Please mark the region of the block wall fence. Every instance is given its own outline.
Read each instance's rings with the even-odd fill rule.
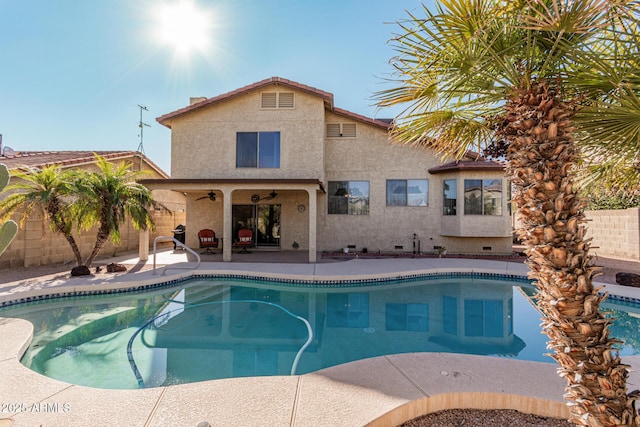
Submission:
[[[588,229],[587,236],[592,238],[592,254],[605,257],[635,260],[640,260],[640,208],[631,208],[620,210],[609,210],[585,211],[586,218],[590,221],[587,224]]]

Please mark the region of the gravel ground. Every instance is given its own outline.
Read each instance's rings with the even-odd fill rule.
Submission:
[[[411,420],[401,425],[401,427],[498,427],[506,426],[513,427],[570,427],[574,425],[566,420],[553,418],[543,417],[523,413],[513,410],[487,410],[465,409],[457,409],[436,412]]]

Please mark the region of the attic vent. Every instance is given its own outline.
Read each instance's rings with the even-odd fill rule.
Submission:
[[[356,137],[356,124],[354,123],[345,123],[343,124],[342,125],[342,136],[345,137]]]
[[[294,106],[294,93],[292,92],[280,92],[279,95],[278,104],[278,108],[293,108]]]
[[[340,137],[340,133],[341,127],[339,123],[335,123],[337,124],[327,124],[327,137],[330,138],[335,138]]]
[[[294,92],[263,92],[261,95],[261,108],[269,109],[282,108],[294,108]]]
[[[270,93],[262,93],[261,104],[261,108],[276,108],[277,104],[277,93],[273,92],[268,92]]]
[[[327,126],[327,137],[329,138],[352,137],[356,137],[356,123],[328,123]]]

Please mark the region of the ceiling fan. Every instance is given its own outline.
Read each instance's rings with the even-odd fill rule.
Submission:
[[[214,191],[210,191],[207,195],[196,199],[197,200],[208,199],[212,201],[216,201],[216,195]]]
[[[255,203],[257,203],[260,201],[268,201],[273,199],[277,197],[278,195],[275,191],[274,189],[269,195],[261,198],[258,194],[255,194],[251,196],[251,201]]]

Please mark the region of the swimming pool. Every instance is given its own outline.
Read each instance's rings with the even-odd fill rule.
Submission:
[[[538,361],[554,362],[546,354],[546,337],[540,333],[540,317],[533,304],[534,287],[522,280],[477,275],[449,275],[366,282],[336,283],[320,285],[298,281],[286,282],[213,277],[191,279],[143,293],[132,292],[83,297],[61,298],[15,306],[0,310],[0,316],[24,318],[34,323],[34,339],[21,361],[25,366],[50,377],[85,386],[121,389],[158,386],[232,377],[301,374],[356,360],[388,354],[411,352],[454,352],[491,355]],[[612,335],[625,341],[620,354],[627,355],[640,353],[640,309],[630,304],[608,302],[603,305],[618,319],[612,329]]]

